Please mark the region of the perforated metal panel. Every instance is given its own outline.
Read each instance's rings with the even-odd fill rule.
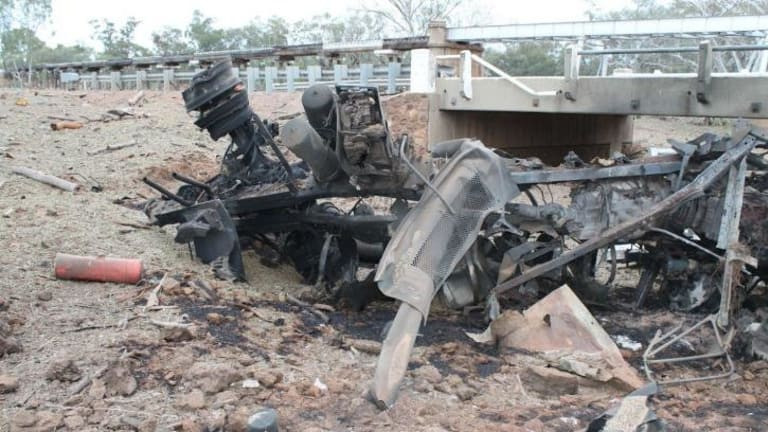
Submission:
[[[478,142],[467,140],[438,175],[434,182],[437,193],[429,189],[417,205],[406,217],[385,251],[378,268],[376,278],[383,293],[391,297],[407,302],[427,315],[432,298],[476,239],[483,222],[489,213],[502,209],[505,203],[519,193],[501,158]]]

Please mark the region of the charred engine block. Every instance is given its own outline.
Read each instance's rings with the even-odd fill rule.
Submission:
[[[283,127],[281,135],[283,142],[290,150],[309,164],[316,180],[323,183],[341,179],[363,187],[389,185],[394,186],[402,184],[407,173],[400,170],[397,151],[391,139],[376,87],[335,86],[335,94],[327,85],[315,85],[306,90],[301,98],[306,116],[291,120]]]

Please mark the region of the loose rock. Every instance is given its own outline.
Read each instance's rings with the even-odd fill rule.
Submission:
[[[193,410],[203,409],[206,405],[204,393],[201,390],[195,389],[177,401],[176,406],[182,409]]]
[[[224,321],[224,317],[220,314],[216,313],[209,313],[205,316],[207,320],[210,324],[219,325]]]
[[[246,432],[248,427],[248,420],[252,413],[252,410],[245,407],[240,407],[228,416],[225,430],[229,431],[240,432]]]
[[[203,432],[206,430],[196,420],[191,418],[188,418],[181,421],[181,428],[182,432]]]
[[[85,421],[82,416],[78,415],[70,416],[64,418],[64,424],[68,429],[73,430],[79,430],[85,426]]]
[[[106,387],[104,381],[100,379],[93,379],[91,383],[90,387],[88,391],[88,396],[93,399],[103,399],[106,394]]]
[[[12,425],[19,428],[30,427],[34,425],[38,421],[34,413],[30,411],[26,410],[21,410],[14,415],[11,421]]]
[[[108,369],[103,378],[107,396],[114,396],[118,395],[123,396],[129,396],[135,392],[138,386],[138,384],[132,373],[132,370],[129,361],[118,361]]]
[[[15,392],[18,388],[18,379],[13,376],[2,374],[4,375],[0,375],[0,394]]]
[[[262,371],[254,374],[254,378],[257,379],[260,384],[266,388],[272,388],[283,380],[283,374],[279,372],[271,371]]]
[[[439,383],[443,378],[440,372],[435,366],[431,365],[426,365],[418,368],[413,371],[414,377],[421,378],[432,384]]]
[[[196,337],[195,336],[191,328],[186,326],[181,326],[177,327],[173,327],[163,328],[161,331],[162,339],[168,342],[180,342],[192,340]]]
[[[565,394],[577,394],[579,387],[579,379],[575,375],[552,368],[537,366],[530,366],[519,376],[526,390],[531,390],[543,395],[552,396],[557,396]]]
[[[55,431],[60,428],[63,423],[63,414],[47,411],[41,411],[37,413],[37,420],[35,430],[41,432],[51,432]]]
[[[51,381],[70,382],[79,381],[82,377],[82,373],[75,363],[73,359],[67,359],[65,360],[57,360],[52,363],[51,364],[46,374],[46,378]]]
[[[423,393],[427,393],[431,392],[434,388],[430,383],[423,378],[415,378],[414,380],[413,389],[418,392]]]
[[[243,374],[240,369],[230,364],[225,364],[201,362],[193,365],[189,372],[184,376],[188,379],[197,383],[200,389],[207,394],[213,394],[221,392],[229,388],[232,383],[239,381],[243,379]]]

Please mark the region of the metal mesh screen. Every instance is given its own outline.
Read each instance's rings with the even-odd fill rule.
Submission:
[[[435,286],[440,286],[452,271],[455,264],[463,255],[466,250],[465,244],[473,242],[477,235],[473,228],[481,224],[486,214],[495,207],[496,201],[480,180],[480,175],[476,174],[469,178],[462,178],[458,183],[458,191],[453,200],[449,201],[456,214],[452,215],[445,206],[439,213],[438,220],[433,229],[424,240],[417,254],[410,264],[429,274]]]
[[[380,288],[384,294],[408,303],[426,315],[435,292],[441,286],[476,239],[483,221],[490,212],[500,209],[519,192],[510,177],[502,159],[476,141],[467,141],[440,171],[433,184],[437,191],[427,190],[418,204],[407,215],[390,242],[379,264],[376,277]]]

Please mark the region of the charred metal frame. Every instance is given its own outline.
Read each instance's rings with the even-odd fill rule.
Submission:
[[[757,273],[756,263],[739,244],[739,226],[748,158],[755,147],[768,145],[768,136],[758,130],[744,128],[723,140],[711,135],[673,145],[679,155],[628,161],[622,155],[605,167],[551,168],[526,160],[502,157],[475,140],[456,140],[432,145],[432,176],[422,173],[412,162],[407,136],[392,138],[376,88],[352,86],[313,86],[301,96],[306,115],[282,125],[281,143],[302,160],[291,164],[277,145],[277,126],[261,120],[243,100],[241,84],[225,62],[204,71],[184,94],[188,109],[201,112],[197,125],[208,130],[215,139],[228,134],[232,139],[220,174],[204,182],[173,173],[184,184],[176,194],[148,178],[144,180],[164,196],[149,203],[145,210],[156,225],[179,224],[177,242],[194,244],[198,256],[234,279],[246,279],[239,250],[251,240],[262,240],[290,259],[305,279],[336,298],[349,286],[360,286],[355,273],[366,249],[365,262],[377,267],[375,279],[383,293],[403,301],[384,344],[371,396],[382,408],[393,403],[419,326],[426,317],[433,297],[441,292],[459,308],[469,301],[498,305],[497,297],[520,285],[533,283],[541,290],[563,282],[600,286],[591,275],[595,264],[589,261],[599,249],[611,248],[612,276],[617,263],[616,243],[631,240],[653,245],[639,261],[643,267],[636,304],[640,306],[652,288],[654,279],[669,267],[687,277],[700,260],[722,268],[719,313],[678,334],[679,328],[653,339],[644,358],[647,364],[696,360],[702,356],[673,359],[654,359],[659,352],[706,322],[712,322],[721,352],[734,367],[718,330],[731,327],[737,289],[742,272]],[[573,183],[571,206],[536,202],[528,188],[551,183]],[[363,198],[375,196],[395,198],[388,214],[378,214],[360,204]],[[703,229],[704,240],[695,241],[678,234],[675,221]],[[344,211],[323,199],[359,198],[352,210]],[[656,244],[661,239],[680,248],[675,257]],[[527,194],[531,204],[510,203],[521,191]],[[579,244],[567,251],[564,238],[575,239]],[[424,261],[434,255],[436,243],[444,259]]]

